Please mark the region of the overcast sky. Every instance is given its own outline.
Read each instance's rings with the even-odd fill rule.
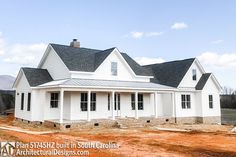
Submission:
[[[214,73],[222,86],[228,86],[236,88],[236,19],[236,1],[232,0],[191,0],[187,1],[161,0],[134,1],[120,0],[88,0],[84,1],[74,0],[67,1],[52,0],[48,1],[44,0],[14,0],[9,0],[5,1],[0,1],[0,74],[7,74],[16,76],[20,67],[25,66],[36,67],[49,42],[50,43],[68,44],[74,38],[78,38],[82,47],[105,49],[116,46],[119,50],[128,54],[142,64],[152,63],[196,57],[200,60],[206,71]]]

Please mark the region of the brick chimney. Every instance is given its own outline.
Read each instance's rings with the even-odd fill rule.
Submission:
[[[73,40],[74,41],[70,42],[70,46],[73,47],[80,48],[80,43],[81,42],[77,41],[77,39],[73,39]]]

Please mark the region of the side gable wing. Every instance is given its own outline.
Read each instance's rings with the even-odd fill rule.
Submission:
[[[180,83],[186,74],[195,59],[193,58],[189,58],[191,59],[180,60],[176,61],[166,62],[158,64],[146,65],[142,67],[146,68],[148,70],[153,73],[154,77],[151,81],[152,82],[161,84],[166,85],[173,87],[178,87]]]
[[[214,82],[213,83],[218,90],[221,91],[221,87],[219,83],[215,77],[212,73],[206,73],[202,75],[200,79],[195,88],[197,90],[203,90],[207,85],[207,84],[210,80]]]
[[[51,45],[52,44],[49,44],[38,66],[38,68],[47,69],[50,74],[51,75],[53,79],[61,79],[68,78],[70,77],[69,70],[65,64],[62,60],[61,58],[54,49]]]

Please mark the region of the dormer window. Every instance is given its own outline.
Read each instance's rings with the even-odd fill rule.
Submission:
[[[117,76],[117,62],[111,62],[111,73],[113,76]]]
[[[192,78],[194,81],[197,80],[197,74],[196,69],[193,69],[192,72]]]

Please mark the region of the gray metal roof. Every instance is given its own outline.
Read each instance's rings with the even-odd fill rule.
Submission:
[[[152,82],[161,84],[173,87],[178,87],[179,84],[185,75],[192,64],[194,62],[195,58],[189,58],[191,59],[180,60],[168,62],[161,63],[159,64],[155,64],[143,66],[145,68],[151,72],[154,76],[154,78],[150,80]]]
[[[78,87],[94,87],[99,88],[97,87],[108,88],[130,88],[149,89],[173,89],[175,88],[171,87],[154,83],[148,82],[140,82],[122,81],[106,80],[102,80],[84,79],[64,79],[66,80],[62,80],[52,81],[41,85],[38,87],[48,87],[53,86]]]
[[[49,82],[54,80],[52,78],[46,69],[32,68],[27,68],[26,67],[22,68],[22,69],[30,86],[33,87]]]
[[[197,90],[202,90],[204,87],[207,81],[211,75],[211,73],[206,73],[202,75],[195,88]]]
[[[87,48],[78,48],[64,45],[54,44],[50,44],[65,64],[70,71],[76,71],[93,72],[99,67],[106,58],[115,48],[115,47],[104,50],[91,49]],[[151,73],[147,70],[141,66],[129,56],[125,53],[121,53],[121,54],[125,60],[134,72],[136,75],[147,76],[152,76],[152,73]]]

